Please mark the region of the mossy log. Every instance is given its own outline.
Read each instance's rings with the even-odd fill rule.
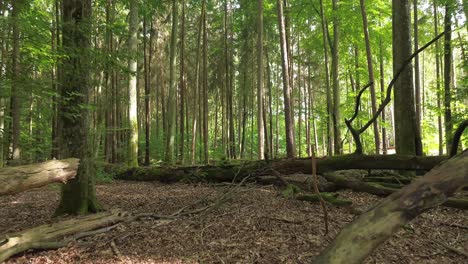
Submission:
[[[352,205],[352,201],[338,198],[338,194],[336,193],[320,193],[320,196],[327,202],[335,206],[348,206]],[[318,202],[321,200],[320,199],[319,195],[315,194],[300,194],[295,197],[298,200],[313,202]]]
[[[312,169],[310,157],[306,159],[287,159],[263,161],[256,161],[246,162],[242,164],[229,164],[214,166],[210,165],[204,166],[170,167],[144,167],[127,169],[123,169],[109,165],[106,169],[116,175],[117,179],[127,180],[146,181],[176,182],[184,180],[191,181],[221,182],[226,181],[231,181],[235,178],[240,180],[248,176],[254,176],[271,175],[272,170],[276,171],[282,174],[305,173],[310,174]],[[444,156],[418,157],[414,156],[396,155],[344,155],[340,156],[326,157],[317,159],[317,173],[320,174],[331,171],[353,169],[376,169],[380,170],[384,169],[397,170],[424,170],[428,171],[441,162],[448,158]]]
[[[0,169],[0,196],[18,193],[30,189],[44,186],[53,183],[65,183],[76,176],[79,163],[79,159],[70,158],[72,159],[58,160],[52,160],[47,162],[35,164],[12,167],[8,167]]]
[[[354,221],[341,230],[340,232],[322,253],[315,259],[314,263],[322,264],[329,263],[362,263],[367,256],[379,245],[386,240],[401,227],[420,214],[428,209],[441,204],[447,201],[448,197],[453,196],[456,191],[463,187],[468,185],[468,150],[434,168],[423,177],[417,180],[392,194],[379,203],[376,207],[362,214]]]
[[[7,235],[0,239],[0,263],[17,254],[32,249],[54,249],[65,246],[71,241],[83,237],[93,235],[103,228],[108,228],[113,225],[127,219],[126,215],[122,212],[118,211],[110,211],[71,219],[52,224],[43,225],[17,233]]]
[[[350,189],[356,192],[363,192],[379,196],[387,196],[395,192],[404,187],[399,185],[388,183],[364,182],[354,177],[347,175],[347,171],[341,171],[337,172],[326,173],[322,176],[333,184],[338,189]],[[443,206],[460,209],[468,209],[468,199],[454,198],[448,198],[448,200],[442,204]]]

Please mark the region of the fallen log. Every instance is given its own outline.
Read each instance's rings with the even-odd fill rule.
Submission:
[[[127,219],[126,215],[120,211],[111,211],[75,218],[52,224],[43,225],[17,233],[8,235],[4,238],[0,238],[0,263],[14,255],[32,249],[55,249],[65,246],[72,241],[81,238],[94,235],[100,232],[107,231],[114,225]]]
[[[379,196],[387,196],[394,193],[405,186],[403,186],[387,183],[369,182],[365,182],[352,176],[348,175],[347,171],[340,171],[338,172],[325,173],[323,176],[326,180],[333,184],[338,189],[350,189],[356,192],[363,192]],[[468,209],[468,199],[452,198],[448,198],[448,200],[442,204],[443,206],[460,209]]]
[[[35,164],[12,167],[8,167],[0,169],[0,196],[13,194],[34,188],[41,187],[53,183],[65,183],[70,179],[75,177],[76,175],[79,164],[79,159],[70,158],[72,159],[58,160],[52,160],[47,162]]]
[[[374,208],[362,214],[353,222],[342,229],[332,242],[328,246],[314,261],[314,263],[360,263],[380,244],[386,240],[401,227],[420,214],[428,209],[443,203],[458,190],[464,186],[468,185],[468,149],[462,153],[434,168],[423,177],[417,180],[387,197]]]
[[[126,169],[120,169],[113,167],[107,167],[108,172],[115,174],[117,179],[125,180],[146,181],[159,181],[168,183],[182,181],[189,181],[216,182],[231,181],[234,179],[240,180],[248,176],[252,177],[266,175],[271,175],[271,171],[273,170],[283,174],[303,173],[310,174],[312,169],[310,157],[305,159],[287,159],[264,161],[253,161],[240,164],[230,164],[215,166],[210,165],[204,166],[174,167],[145,167]],[[427,171],[448,158],[445,156],[429,156],[425,157],[398,155],[344,155],[331,157],[317,158],[317,173],[320,174],[331,171],[353,169],[402,170],[420,170]]]

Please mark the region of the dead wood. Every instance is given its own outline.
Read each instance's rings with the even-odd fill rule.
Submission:
[[[361,263],[379,245],[386,240],[401,227],[420,214],[428,209],[443,203],[458,190],[464,186],[468,185],[468,151],[464,151],[463,153],[443,163],[429,172],[423,177],[389,196],[372,209],[360,215],[355,221],[343,228],[330,245],[315,259],[314,263]]]
[[[58,160],[52,160],[47,162],[35,164],[12,167],[8,167],[0,169],[0,195],[8,195],[43,186],[53,183],[65,183],[70,179],[75,177],[76,175],[79,164],[79,159],[70,158],[72,159]]]
[[[306,159],[288,159],[253,161],[240,164],[228,164],[216,166],[209,165],[205,166],[171,167],[144,167],[127,169],[123,169],[111,166],[107,167],[108,172],[115,174],[117,179],[125,180],[148,181],[159,181],[168,183],[181,181],[196,182],[232,182],[235,178],[239,181],[248,176],[255,177],[270,175],[272,169],[284,175],[298,173],[312,174],[312,169],[311,158]],[[317,174],[322,174],[326,172],[351,169],[402,170],[424,170],[428,171],[441,162],[448,158],[444,156],[431,156],[423,157],[400,155],[353,155],[348,155],[318,158],[316,159],[317,170]]]

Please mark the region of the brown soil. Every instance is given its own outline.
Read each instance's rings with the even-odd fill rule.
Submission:
[[[239,189],[229,201],[216,208],[200,214],[182,217],[172,221],[162,221],[147,219],[120,226],[107,233],[74,242],[68,247],[57,250],[26,252],[11,259],[6,263],[309,263],[331,240],[344,225],[352,221],[356,216],[347,208],[328,207],[331,233],[325,237],[321,206],[317,204],[283,198],[275,187],[248,185]],[[438,207],[419,216],[376,250],[366,263],[467,263],[468,259],[437,242],[468,252],[468,212],[442,207]],[[211,202],[225,190],[226,186],[176,184],[166,185],[158,183],[115,182],[97,186],[99,200],[107,209],[120,208],[133,213],[145,213],[170,214],[182,207],[201,199]],[[50,218],[59,200],[58,187],[45,187],[13,196],[0,197],[0,234],[10,233],[57,220]],[[371,195],[341,191],[340,196],[352,200],[357,210],[364,211],[382,199]],[[120,252],[121,258],[117,258],[116,249]],[[116,247],[110,246],[113,240]]]

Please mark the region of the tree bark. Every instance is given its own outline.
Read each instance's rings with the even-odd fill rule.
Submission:
[[[419,179],[411,184],[389,196],[373,209],[362,214],[352,223],[346,226],[326,249],[315,259],[314,263],[362,263],[367,256],[372,253],[375,248],[386,240],[401,227],[414,218],[423,212],[433,207],[443,203],[459,189],[468,184],[468,150],[460,155],[455,157],[428,172],[424,177]]]
[[[184,159],[185,135],[185,98],[186,94],[185,90],[185,2],[186,1],[182,0],[181,4],[182,6],[181,20],[180,47],[180,79],[179,83],[180,95],[179,118],[179,129],[180,133],[179,152],[179,161],[182,165],[184,163]]]
[[[333,122],[332,117],[333,108],[330,85],[330,81],[328,55],[327,41],[328,31],[327,24],[325,18],[324,10],[323,5],[323,0],[320,0],[321,26],[322,24],[322,39],[324,51],[325,76],[326,92],[327,114],[327,120],[326,124],[327,128],[327,153],[330,157],[332,154],[333,144],[332,137],[333,134],[331,126]]]
[[[206,0],[203,0],[202,7],[204,10],[203,15],[204,13],[203,20],[203,79],[202,77],[203,86],[202,84],[203,90],[203,130],[203,148],[204,152],[203,159],[205,164],[208,164],[209,160],[209,148],[208,144],[209,140],[208,122],[209,117],[208,108],[208,65],[207,67],[208,59],[208,44],[207,19],[206,4]]]
[[[437,108],[441,110],[441,99],[440,92],[441,94],[440,85],[440,71],[441,73],[440,56],[439,54],[440,50],[440,46],[439,41],[436,41],[435,46],[436,69],[436,88],[437,104]],[[438,114],[438,131],[439,155],[443,155],[443,136],[442,119],[441,114]],[[437,8],[437,5],[435,0],[433,2],[434,27],[434,34],[435,36],[439,35]]]
[[[451,90],[452,82],[452,62],[451,31],[451,24],[453,5],[452,1],[447,1],[445,5],[444,29],[445,33],[444,40],[444,103],[445,139],[446,149],[447,153],[450,153],[450,148],[452,145],[453,128],[451,108],[451,100],[452,94]]]
[[[8,167],[0,169],[0,196],[14,194],[35,188],[44,186],[51,183],[60,182],[65,183],[76,176],[80,160],[71,158],[72,159],[58,160],[54,160],[42,163],[36,164],[13,167]]]
[[[413,155],[417,154],[417,146],[422,145],[420,136],[416,127],[416,118],[414,98],[413,76],[411,64],[408,64],[395,83],[394,95],[395,129],[395,137],[396,153],[406,155]],[[393,41],[393,70],[396,74],[407,59],[410,58],[412,49],[411,45],[410,22],[410,9],[408,0],[392,0],[392,19]]]
[[[370,89],[371,97],[371,104],[372,114],[375,115],[377,108],[376,96],[375,87],[375,82],[373,65],[371,47],[369,34],[368,27],[368,23],[366,9],[364,0],[360,0],[361,11],[363,22],[363,29],[365,38],[366,48],[367,65],[368,67],[369,83],[371,83]],[[380,149],[380,142],[378,122],[374,122],[373,125],[374,133],[375,153],[379,155]]]
[[[138,167],[138,136],[139,132],[138,124],[137,81],[137,65],[138,35],[138,2],[135,0],[130,0],[129,21],[129,31],[130,37],[128,43],[128,48],[131,55],[128,62],[129,76],[129,113],[128,111],[130,126],[130,139],[128,143],[128,153],[127,162],[130,167]]]
[[[282,62],[282,73],[283,83],[284,105],[285,118],[286,140],[286,144],[287,154],[288,158],[293,158],[296,156],[294,134],[294,117],[292,112],[291,101],[291,92],[289,70],[289,64],[287,42],[284,17],[283,12],[283,7],[282,0],[277,0],[278,21],[280,33],[280,39]]]
[[[263,0],[258,0],[258,8],[257,31],[258,38],[257,41],[257,129],[258,143],[257,151],[258,159],[261,160],[265,158],[265,138],[263,118],[263,100],[264,96],[263,77]]]
[[[21,8],[23,4],[23,0],[12,1],[12,36],[13,40],[12,47],[12,66],[11,79],[12,83],[11,87],[11,101],[10,105],[11,109],[11,120],[12,128],[11,133],[12,139],[11,144],[12,150],[12,154],[11,158],[14,160],[19,160],[21,157],[21,152],[19,144],[20,142],[20,113],[21,109],[20,100],[21,69],[20,60],[20,33],[19,24]]]
[[[176,120],[177,102],[177,91],[176,68],[176,50],[177,46],[178,14],[178,0],[172,0],[172,27],[170,45],[169,85],[168,94],[168,104],[167,125],[168,123],[166,134],[166,144],[165,161],[172,164],[175,160],[175,148],[176,126],[177,118]]]
[[[339,48],[340,26],[339,17],[337,13],[338,9],[338,0],[332,0],[334,14],[333,21],[333,45],[331,50],[332,54],[332,70],[331,68],[333,91],[333,110],[332,114],[333,122],[334,146],[334,154],[337,155],[341,154],[343,150],[341,144],[341,135],[340,124],[341,120],[340,107],[340,96],[339,73]]]
[[[80,165],[77,172],[77,176],[68,183],[62,187],[62,192],[59,206],[56,210],[55,215],[68,214],[84,214],[98,212],[100,208],[95,195],[95,169],[89,139],[89,110],[79,107],[89,103],[89,96],[90,86],[89,82],[90,36],[91,0],[76,1],[72,0],[64,0],[63,5],[63,26],[62,41],[64,49],[69,52],[62,62],[63,76],[60,94],[61,98],[58,123],[61,134],[59,158],[67,158],[74,157],[80,159]]]

